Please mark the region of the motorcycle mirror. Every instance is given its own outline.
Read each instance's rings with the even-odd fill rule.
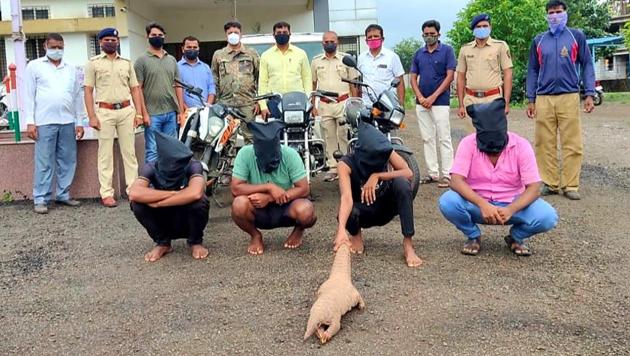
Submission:
[[[391,87],[397,87],[400,83],[400,79],[398,78],[394,78],[391,83]]]
[[[357,62],[355,58],[351,55],[345,55],[342,60],[342,63],[347,66],[352,68],[356,68],[357,66]]]

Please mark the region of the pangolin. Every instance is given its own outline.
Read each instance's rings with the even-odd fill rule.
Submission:
[[[341,317],[353,308],[358,305],[359,309],[365,308],[365,302],[355,287],[353,286],[351,278],[351,260],[350,249],[348,245],[344,244],[339,247],[335,255],[329,278],[321,285],[316,294],[317,298],[311,309],[304,338],[304,340],[308,339],[315,331],[321,343],[323,344],[330,340],[341,328]]]

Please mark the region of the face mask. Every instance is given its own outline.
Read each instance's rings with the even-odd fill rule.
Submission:
[[[551,33],[555,35],[563,31],[567,24],[568,19],[568,15],[566,11],[561,12],[563,13],[551,14],[547,14],[547,20]]]
[[[473,32],[474,37],[480,39],[485,39],[489,37],[491,32],[491,28],[489,27],[480,27],[474,29]]]
[[[149,37],[149,39],[148,40],[150,45],[155,48],[162,48],[164,43],[164,38],[162,37]]]
[[[425,35],[422,36],[424,41],[427,45],[433,45],[438,42],[439,36]]]
[[[336,52],[337,46],[337,44],[333,43],[325,43],[324,45],[323,43],[323,48],[326,53],[332,53]]]
[[[196,60],[199,54],[199,50],[185,50],[184,53],[185,57],[189,60]]]
[[[231,45],[237,45],[240,41],[240,35],[236,33],[231,33],[227,35],[227,42]]]
[[[109,42],[102,42],[101,47],[102,50],[107,54],[112,54],[116,52],[118,47],[117,43]]]
[[[369,48],[372,49],[377,49],[381,47],[383,42],[383,39],[369,39],[366,41]]]
[[[63,49],[47,49],[46,52],[46,56],[50,59],[54,61],[58,61],[62,59],[63,55]]]
[[[274,35],[275,40],[278,45],[285,45],[289,42],[290,36],[289,34],[276,34],[278,35]]]

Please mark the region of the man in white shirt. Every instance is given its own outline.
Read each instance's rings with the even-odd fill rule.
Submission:
[[[383,47],[384,36],[382,26],[375,24],[371,24],[365,29],[366,41],[370,51],[362,53],[358,58],[358,69],[364,74],[363,81],[370,85],[375,91],[377,96],[389,88],[393,79],[397,77],[400,81],[396,89],[400,103],[404,106],[405,92],[405,88],[403,79],[404,69],[398,55],[392,51]],[[369,97],[367,88],[362,88],[362,95],[364,103],[371,106],[374,101]],[[376,97],[372,98],[376,101]]]
[[[49,33],[45,42],[46,56],[31,61],[25,71],[24,77],[25,89],[23,98],[25,118],[27,125],[27,136],[35,141],[33,189],[34,211],[41,214],[47,213],[52,194],[52,186],[53,172],[56,172],[56,205],[79,206],[80,202],[71,198],[69,191],[75,174],[77,149],[76,139],[82,139],[84,131],[81,122],[86,116],[78,70],[73,66],[63,61],[64,42],[61,34]]]

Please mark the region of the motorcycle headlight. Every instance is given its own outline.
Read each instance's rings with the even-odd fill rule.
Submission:
[[[404,119],[405,114],[403,112],[396,110],[394,110],[390,117],[390,121],[397,126],[400,126],[402,122]]]
[[[214,116],[213,116],[208,119],[208,133],[206,137],[205,141],[211,141],[220,133],[224,126],[224,120],[218,117]]]
[[[302,111],[285,111],[284,114],[284,122],[289,125],[294,124],[300,124],[304,123],[304,112]]]

